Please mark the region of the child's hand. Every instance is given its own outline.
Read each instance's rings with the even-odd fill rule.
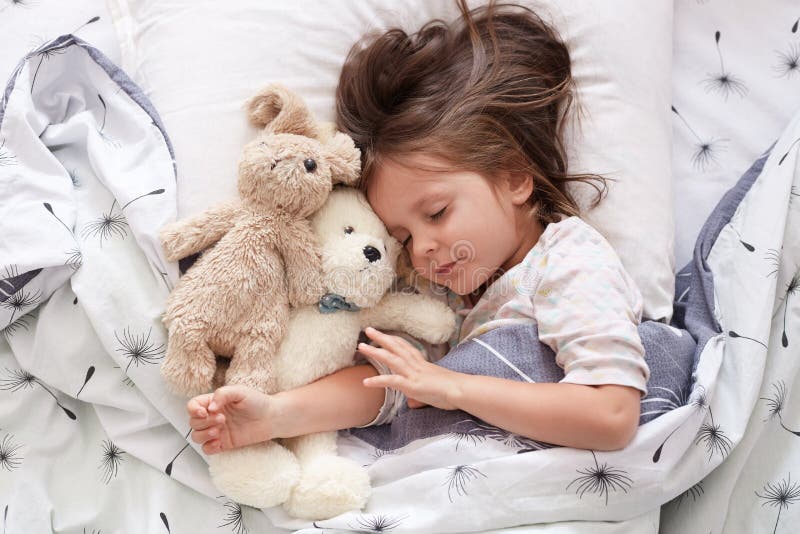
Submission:
[[[408,399],[409,408],[417,408],[428,405],[447,410],[452,410],[457,408],[452,402],[459,390],[458,378],[459,374],[426,361],[422,354],[407,341],[399,337],[385,334],[369,326],[364,330],[368,337],[380,344],[381,348],[361,343],[357,346],[359,351],[389,367],[394,374],[388,375],[380,375],[368,378],[363,381],[365,387],[387,387],[402,391]]]
[[[207,454],[213,454],[267,440],[274,436],[274,425],[276,413],[275,399],[252,388],[238,385],[219,388],[213,393],[196,396],[187,403],[187,408],[190,418],[190,425],[193,430],[191,436],[194,441],[203,445],[203,451]]]

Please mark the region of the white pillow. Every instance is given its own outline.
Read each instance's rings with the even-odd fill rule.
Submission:
[[[263,1],[159,0],[108,0],[121,43],[124,69],[142,86],[162,116],[175,150],[179,173],[178,212],[182,218],[235,195],[237,161],[242,147],[254,135],[241,108],[244,101],[268,82],[280,82],[302,95],[319,120],[334,119],[334,93],[341,65],[352,44],[368,30],[398,26],[413,31],[432,18],[452,19],[457,13],[454,1],[413,0],[400,3],[390,0]],[[603,173],[617,179],[608,198],[585,218],[609,239],[643,292],[646,318],[669,318],[674,284],[672,255],[673,227],[670,173],[670,87],[672,0],[651,1],[644,10],[638,0],[616,0],[599,3],[592,0],[545,1],[524,1],[554,23],[570,47],[584,115],[581,120],[583,135],[571,134],[571,170]]]

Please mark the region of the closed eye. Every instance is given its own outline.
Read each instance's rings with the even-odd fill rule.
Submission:
[[[444,214],[447,207],[445,207],[441,209],[441,210],[434,214],[430,216],[430,219],[435,221],[436,220],[440,218]]]

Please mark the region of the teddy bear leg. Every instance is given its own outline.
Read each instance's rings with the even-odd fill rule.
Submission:
[[[202,328],[185,328],[178,323],[173,323],[170,327],[166,354],[161,369],[161,373],[170,389],[177,394],[192,396],[198,395],[210,391],[216,370],[216,357],[204,340]]]
[[[352,460],[335,455],[337,432],[326,432],[292,438],[285,441],[286,446],[295,453],[300,463],[301,472],[300,479],[283,506],[287,513],[295,517],[314,520],[328,519],[349,511],[363,509],[371,493],[370,479],[366,469]]]
[[[276,506],[286,501],[300,476],[300,469],[294,454],[276,442],[270,441],[222,452],[208,457],[210,475],[215,486],[231,499],[239,503],[260,508]]]
[[[227,371],[225,380],[227,384],[239,384],[249,386],[266,393],[273,393],[277,391],[277,379],[274,366],[278,350],[277,338],[270,338],[263,336],[249,335],[240,340],[230,361],[230,365]]]

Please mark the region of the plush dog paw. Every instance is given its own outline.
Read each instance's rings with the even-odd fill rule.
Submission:
[[[182,242],[181,237],[184,230],[183,225],[180,221],[174,223],[168,224],[162,228],[159,233],[159,237],[165,257],[169,261],[178,261],[182,256],[182,252],[181,248]]]
[[[174,393],[191,397],[209,392],[212,388],[216,367],[204,361],[187,361],[182,358],[170,357],[168,348],[168,353],[161,367],[161,373],[169,389]]]
[[[364,468],[351,460],[336,456],[324,456],[313,460],[303,465],[300,479],[283,506],[287,513],[295,517],[313,520],[327,519],[349,511],[363,509],[371,493],[369,475]]]
[[[300,468],[296,458],[292,452],[274,442],[268,442],[223,452],[209,457],[209,471],[214,485],[231,499],[239,503],[260,508],[265,508],[279,505],[288,499],[300,476]]]
[[[456,325],[456,317],[454,312],[442,302],[436,301],[429,299],[424,299],[425,304],[420,306],[416,312],[418,318],[423,320],[420,327],[421,331],[419,337],[431,343],[442,343],[448,341],[455,329]]]

